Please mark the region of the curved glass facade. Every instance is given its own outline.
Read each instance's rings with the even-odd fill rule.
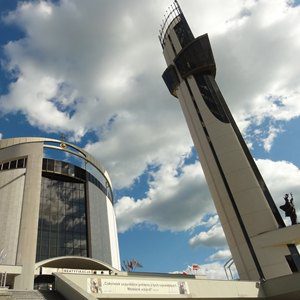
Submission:
[[[44,158],[42,168],[43,172],[58,174],[61,174],[65,176],[71,177],[77,180],[84,182],[89,181],[95,185],[113,202],[113,195],[109,184],[107,180],[104,176],[96,178],[96,177],[87,171],[77,166],[67,162],[52,159]]]
[[[58,180],[42,176],[40,211],[39,216],[38,235],[36,261],[39,261],[54,257],[67,255],[88,256],[87,249],[87,233],[86,210],[85,183]]]
[[[77,166],[67,162],[44,158],[42,166],[42,175],[41,192],[39,216],[38,233],[36,257],[36,262],[50,258],[69,255],[88,257],[88,249],[87,206],[86,183],[90,182],[96,186],[112,201],[112,194],[109,185],[101,182],[94,176],[85,170]]]

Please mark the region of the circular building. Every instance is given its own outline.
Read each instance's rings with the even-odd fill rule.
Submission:
[[[13,281],[14,288],[27,289],[32,289],[34,280],[35,264],[57,257],[84,257],[98,260],[111,266],[116,269],[120,269],[120,262],[115,213],[113,207],[113,198],[111,182],[107,171],[90,155],[82,149],[65,141],[43,138],[14,138],[0,140],[0,228],[2,228],[0,235],[0,264],[19,268]]]

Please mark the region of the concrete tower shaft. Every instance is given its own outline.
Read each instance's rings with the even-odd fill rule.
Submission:
[[[163,53],[168,66],[162,76],[171,94],[178,98],[199,156],[202,167],[223,228],[241,280],[250,280],[267,279],[289,274],[300,270],[299,254],[295,245],[298,235],[286,227],[263,179],[251,155],[215,80],[216,68],[211,47],[207,33],[195,39],[176,0],[165,19],[161,28],[159,38],[163,49]],[[276,235],[278,240],[275,244],[266,240],[271,233]]]

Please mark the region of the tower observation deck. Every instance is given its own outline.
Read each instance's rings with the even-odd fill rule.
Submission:
[[[182,109],[196,149],[215,205],[231,252],[241,280],[263,280],[291,274],[300,270],[300,257],[296,246],[300,239],[292,228],[287,228],[258,169],[252,156],[222,95],[215,80],[216,67],[209,37],[205,34],[195,38],[177,1],[175,0],[164,17],[159,34],[159,38],[167,65],[162,77],[171,94],[178,99]]]

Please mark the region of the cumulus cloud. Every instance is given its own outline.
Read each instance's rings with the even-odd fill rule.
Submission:
[[[294,193],[294,200],[296,209],[299,216],[300,210],[300,188],[299,184],[300,178],[300,169],[292,163],[285,161],[274,161],[266,159],[260,159],[256,161],[259,168],[266,183],[269,188],[275,202],[278,207],[284,203],[283,197],[285,193]],[[279,210],[287,225],[290,225],[290,220],[284,216],[284,212],[279,209]]]
[[[153,178],[150,182],[150,188],[145,198],[141,199],[135,199],[131,197],[123,197],[117,202],[115,207],[118,221],[119,232],[123,232],[139,224],[145,223],[157,226],[161,230],[181,231],[195,229],[201,225],[201,229],[200,233],[194,234],[189,240],[189,246],[194,247],[203,246],[223,248],[227,245],[224,233],[217,216],[199,162],[189,165],[170,165],[162,167],[159,171],[153,174]],[[283,195],[289,192],[293,192],[295,196],[295,202],[298,213],[300,213],[300,205],[298,205],[297,195],[300,195],[300,188],[298,184],[300,180],[300,172],[299,168],[290,162],[282,161],[274,161],[260,159],[256,161],[270,191],[278,208],[283,202]],[[290,220],[285,219],[288,225]]]
[[[227,20],[227,35],[220,34],[213,37],[213,41],[219,73],[217,79],[226,98],[238,119],[252,118],[252,122],[259,122],[268,117],[277,120],[288,120],[299,116],[299,106],[295,101],[299,96],[299,83],[295,79],[299,71],[299,64],[293,64],[289,59],[299,51],[300,45],[296,38],[300,31],[300,25],[298,21],[300,11],[299,7],[291,7],[288,1],[278,1],[272,2],[272,10],[269,1],[245,1],[240,10],[247,9],[247,15]],[[294,44],[286,52],[286,44]],[[236,23],[242,19],[243,23]],[[229,50],[224,52],[224,47]]]
[[[186,128],[176,120],[184,121],[182,115],[178,113],[177,120],[174,119],[175,114],[172,110],[174,104],[179,105],[175,102],[166,104],[171,107],[171,111],[167,109],[162,116],[160,112],[156,113],[154,107],[151,107],[147,110],[141,109],[138,114],[126,113],[117,116],[110,126],[110,130],[104,130],[101,141],[89,144],[84,148],[90,153],[101,158],[112,177],[112,180],[116,188],[121,188],[125,186],[130,186],[138,176],[142,174],[148,165],[166,165],[175,163],[183,157],[188,156],[192,146],[192,142]],[[151,109],[153,114],[149,115]],[[181,136],[180,140],[177,136]]]
[[[274,141],[276,137],[277,137],[279,133],[283,132],[284,131],[280,128],[276,128],[272,126],[271,126],[268,131],[268,136],[266,138],[262,139],[263,143],[263,146],[266,152],[269,152],[271,149]]]
[[[0,133],[0,139],[2,139],[3,135],[4,134]]]
[[[214,261],[223,260],[227,260],[231,257],[231,253],[229,249],[222,249],[224,250],[219,250],[211,255],[207,258],[207,261]]]
[[[202,268],[204,273],[207,277],[209,279],[220,279],[224,280],[227,279],[225,271],[222,263],[216,262],[212,262],[214,263],[210,263],[201,265],[201,269]]]
[[[195,247],[201,245],[211,247],[223,247],[227,245],[226,239],[224,233],[224,232],[220,223],[218,223],[214,225],[207,231],[202,231],[198,234],[194,236],[189,240],[189,244],[191,247]]]
[[[150,188],[145,199],[135,199],[128,197],[123,197],[116,203],[115,207],[118,223],[118,228],[119,232],[123,232],[137,224],[145,223],[157,226],[159,230],[181,231],[190,229],[200,224],[206,214],[214,210],[205,181],[199,162],[181,167],[179,169],[171,165],[162,167],[158,172],[154,174],[154,178],[150,183]]]
[[[191,270],[191,268],[189,265],[185,270],[181,271],[176,271],[170,273],[172,274],[182,274],[201,275],[205,275],[207,279],[216,279],[225,280],[227,279],[225,271],[222,262],[211,262],[213,263],[202,264],[200,265],[200,269],[196,271]],[[234,274],[237,275],[237,273],[235,269],[235,267],[233,267],[234,271]]]
[[[271,120],[268,130],[272,131],[263,144],[265,150],[269,151],[278,133],[271,130],[276,122],[287,121],[299,117],[300,109],[299,101],[300,89],[299,81],[295,79],[299,77],[300,67],[300,62],[293,63],[292,57],[296,57],[300,49],[300,44],[297,37],[300,32],[300,25],[299,21],[300,11],[300,6],[294,7],[291,1],[277,0],[271,3],[267,1],[253,1],[230,1],[226,7],[220,5],[219,1],[210,1],[210,8],[206,8],[206,2],[197,3],[193,5],[194,10],[186,9],[188,18],[193,20],[191,26],[195,33],[200,34],[204,31],[209,33],[217,65],[217,81],[240,127],[244,133],[254,124],[261,124],[265,120]],[[196,18],[200,10],[209,14],[201,13],[201,18]],[[250,132],[249,144],[251,145],[252,132]],[[220,12],[220,7],[224,8],[224,13]],[[292,45],[286,49],[286,45]],[[214,13],[214,17],[210,16]]]
[[[171,160],[188,153],[192,143],[178,103],[172,100],[161,79],[161,73],[166,68],[157,37],[157,31],[165,8],[170,4],[168,0],[143,3],[137,0],[121,1],[91,1],[87,3],[77,0],[64,0],[55,4],[50,1],[21,2],[16,10],[4,17],[7,24],[17,24],[25,33],[24,38],[10,42],[4,46],[7,59],[3,66],[14,79],[10,84],[8,94],[0,96],[0,110],[6,113],[21,111],[31,124],[47,131],[69,131],[77,141],[89,130],[95,131],[100,140],[90,143],[86,148],[108,167],[116,187],[130,186],[149,164],[163,164],[166,159]],[[253,123],[258,124],[266,118],[286,121],[299,116],[299,63],[290,57],[297,57],[299,50],[299,7],[293,7],[286,0],[266,1],[245,1],[231,0],[222,5],[220,0],[182,2],[182,7],[196,36],[205,32],[209,33],[218,69],[217,80],[242,130],[246,130]],[[273,132],[265,142],[265,150],[270,149],[277,133]],[[143,21],[147,14],[147,22]]]

